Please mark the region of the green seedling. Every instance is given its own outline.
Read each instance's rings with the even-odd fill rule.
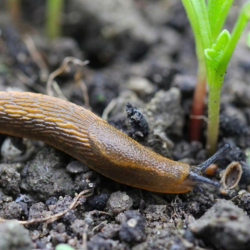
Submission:
[[[238,40],[250,17],[250,2],[247,2],[242,8],[235,25],[231,34],[230,34],[228,30],[222,30],[226,18],[229,10],[234,0],[208,0],[207,3],[203,0],[182,0],[185,9],[193,30],[195,39],[198,62],[197,85],[194,96],[192,112],[191,116],[198,116],[202,115],[206,84],[205,86],[206,80],[208,85],[208,120],[207,143],[207,148],[210,155],[214,153],[216,149],[218,139],[219,123],[220,99],[220,94],[223,81],[227,66]],[[191,139],[198,139],[200,126],[194,119],[191,123]],[[248,36],[248,43],[250,39]]]
[[[47,0],[46,5],[46,33],[49,39],[54,39],[60,36],[61,34],[61,22],[62,12],[64,1],[65,0]]]
[[[75,249],[66,244],[60,244],[56,246],[55,250],[75,250]]]

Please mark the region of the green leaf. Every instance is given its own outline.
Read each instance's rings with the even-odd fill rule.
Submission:
[[[73,248],[66,244],[60,244],[56,246],[55,250],[75,250]]]
[[[250,19],[250,2],[247,2],[242,8],[242,13],[244,14],[245,18]]]
[[[219,35],[219,34],[223,26],[227,16],[229,10],[233,2],[233,0],[208,0],[207,3],[208,14],[211,31],[213,39],[214,42]]]
[[[250,48],[250,30],[247,36],[247,44]]]
[[[212,46],[212,48],[209,48],[204,51],[205,56],[212,64],[214,66],[218,64],[220,60],[224,49],[225,49],[229,42],[231,37],[230,32],[229,34],[228,30],[223,30],[219,35],[219,36],[217,39],[216,44],[215,42]]]

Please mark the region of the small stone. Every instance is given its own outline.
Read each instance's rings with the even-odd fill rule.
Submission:
[[[129,220],[128,219],[127,223],[129,227],[133,228],[137,225],[137,221],[133,218]]]
[[[86,228],[87,223],[84,220],[76,219],[72,224],[70,227],[74,234],[78,236],[82,236],[83,233]]]
[[[124,195],[122,198],[124,202],[125,201],[129,200],[129,196],[128,195]]]
[[[137,211],[130,210],[125,212],[126,220],[127,221],[122,222],[121,228],[119,232],[119,236],[121,240],[122,241],[128,243],[140,243],[146,239],[145,230],[144,220],[143,216],[138,213]]]
[[[107,203],[107,207],[109,211],[115,214],[117,214],[127,210],[132,207],[133,203],[132,197],[131,199],[125,192],[123,192],[117,191],[119,192],[112,193]]]
[[[27,212],[27,205],[24,203],[17,203],[13,201],[12,202],[6,203],[5,202],[3,206],[0,210],[0,217],[7,219],[21,219],[21,217],[25,209]]]
[[[17,164],[0,164],[0,186],[3,187],[3,190],[5,194],[13,195],[17,197],[20,193],[20,189],[19,186],[21,182],[21,178],[19,173],[16,170],[16,168]]]
[[[250,220],[243,210],[236,206],[230,201],[224,200],[220,200],[199,219],[193,223],[189,225],[190,230],[197,236],[208,242],[212,245],[217,249],[238,250],[238,249],[245,250],[250,249]]]
[[[32,242],[29,236],[29,233],[27,229],[26,229],[16,221],[5,221],[7,222],[0,223],[0,236],[1,234],[0,241],[0,249],[3,250],[31,250],[32,248]]]
[[[104,226],[101,230],[101,232],[105,238],[109,239],[112,238],[110,239],[117,237],[118,235],[119,230],[120,226],[121,225],[115,224],[108,224]]]
[[[67,165],[66,170],[66,171],[73,174],[82,173],[82,172],[85,173],[89,171],[90,170],[89,167],[88,167],[84,164],[79,161],[72,161]]]
[[[90,207],[90,209],[95,210],[95,209],[98,210],[104,210],[105,207],[109,197],[107,194],[101,193],[102,194],[94,195],[88,198],[87,203]]]
[[[21,141],[20,148],[17,148],[17,146],[14,142],[14,139],[9,137],[7,137],[2,144],[1,149],[1,154],[4,162],[8,161],[15,162],[23,162],[28,160],[34,152],[35,148],[31,141],[27,139],[22,139]],[[19,149],[24,146],[24,150]]]
[[[151,94],[155,91],[155,87],[150,81],[145,78],[134,76],[129,79],[127,85],[128,83],[128,88],[133,91],[139,94]]]

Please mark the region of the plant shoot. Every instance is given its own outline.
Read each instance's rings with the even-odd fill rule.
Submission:
[[[231,0],[208,0],[207,3],[203,0],[182,0],[193,30],[196,44],[196,52],[198,60],[198,81],[194,97],[193,104],[192,115],[198,115],[193,113],[193,110],[198,110],[201,102],[203,103],[205,92],[205,80],[202,82],[200,79],[206,79],[208,86],[208,119],[207,142],[207,150],[210,155],[214,153],[216,149],[218,139],[219,123],[220,99],[220,94],[223,81],[227,66],[233,52],[242,32],[246,25],[250,17],[250,2],[247,2],[242,8],[238,18],[231,34],[230,34],[228,30],[221,30],[224,24],[227,15],[233,1]],[[191,130],[196,131],[197,129],[191,122]],[[198,139],[197,135],[196,135],[190,138],[193,139]],[[202,67],[202,73],[200,72]],[[204,84],[204,86],[199,86]]]

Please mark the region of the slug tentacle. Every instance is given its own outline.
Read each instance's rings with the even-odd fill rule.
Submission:
[[[217,182],[209,179],[203,176],[193,172],[190,172],[188,177],[189,179],[195,181],[198,185],[198,183],[202,183],[212,185],[218,187],[221,185]]]
[[[225,151],[230,148],[230,144],[226,144],[212,156],[204,162],[202,164],[192,167],[188,177],[189,179],[194,181],[197,183],[196,189],[200,191],[203,189],[198,185],[200,183],[208,184],[218,187],[221,185],[218,182],[214,181],[211,180],[201,175],[202,174],[203,174],[210,165],[221,155]]]
[[[81,107],[69,102],[56,98],[40,94],[13,92],[0,92],[0,132],[6,134],[18,137],[25,137],[31,139],[40,140],[65,152],[87,165],[91,168],[107,177],[119,182],[132,186],[156,192],[169,193],[184,193],[193,189],[197,183],[204,183],[214,185],[218,184],[200,175],[212,160],[216,159],[222,150],[203,164],[199,165],[196,171],[187,164],[173,161],[162,156],[145,147],[112,126],[91,112]]]
[[[196,171],[201,171],[199,172],[204,173],[209,166],[218,159],[219,156],[225,151],[230,148],[230,145],[228,144],[226,144],[212,156],[204,162],[201,164],[196,166]]]

